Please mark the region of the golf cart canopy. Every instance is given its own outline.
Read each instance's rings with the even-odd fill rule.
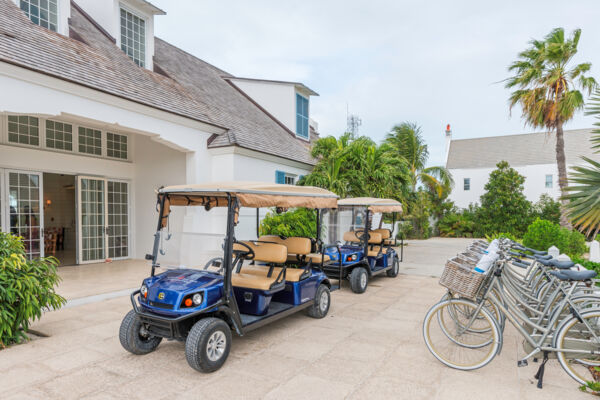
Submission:
[[[368,207],[370,212],[377,213],[387,213],[402,212],[402,207],[401,203],[395,200],[391,199],[384,199],[364,197],[359,197],[357,198],[349,198],[338,200],[337,204],[339,207],[346,206],[353,207],[351,206]]]
[[[325,189],[316,187],[241,181],[233,181],[231,182],[218,182],[198,184],[170,186],[159,189],[158,193],[159,199],[165,198],[163,217],[167,217],[170,212],[170,206],[204,206],[207,210],[216,207],[228,207],[228,197],[237,199],[241,207],[261,208],[266,207],[278,207],[285,208],[302,207],[315,209],[328,208],[337,208],[337,195]]]

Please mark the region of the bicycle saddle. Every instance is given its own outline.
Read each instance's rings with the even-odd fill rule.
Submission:
[[[571,261],[560,261],[553,259],[554,260],[549,260],[552,266],[557,267],[555,268],[563,270],[565,269],[569,269],[575,265],[575,263]]]
[[[561,271],[551,271],[550,273],[558,278],[562,280],[579,281],[583,281],[591,279],[597,276],[597,272],[592,270],[581,271],[567,270],[563,270]]]

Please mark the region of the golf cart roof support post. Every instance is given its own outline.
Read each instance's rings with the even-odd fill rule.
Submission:
[[[227,226],[225,243],[224,250],[224,275],[225,291],[225,295],[228,296],[232,289],[231,278],[233,242],[234,232],[234,225],[235,205],[232,196],[228,192],[227,197],[228,203],[227,222]]]
[[[392,213],[392,224],[391,235],[393,238],[394,230],[395,232],[396,218],[396,213],[394,213],[396,212]]]
[[[320,209],[316,209],[316,236],[317,246],[320,241],[320,237],[321,221],[321,216]]]
[[[368,207],[366,208],[365,219],[365,225],[363,239],[364,237],[364,252],[365,256],[368,255],[369,238],[370,224],[369,215],[370,211]]]
[[[160,242],[160,232],[162,228],[163,224],[163,218],[169,218],[164,216],[164,208],[166,196],[161,196],[157,193],[159,205],[159,213],[156,233],[155,233],[154,237],[154,241],[152,255],[152,261],[151,276],[154,277],[155,275],[155,270],[157,263],[158,254]]]
[[[260,237],[259,232],[259,224],[260,220],[259,211],[260,210],[257,206],[256,211],[256,232],[257,240]]]

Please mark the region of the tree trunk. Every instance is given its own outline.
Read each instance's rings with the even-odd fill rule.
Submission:
[[[567,195],[565,189],[568,185],[566,165],[566,160],[564,148],[564,137],[562,123],[559,123],[556,129],[556,158],[558,170],[559,181],[559,185],[561,196]],[[561,199],[561,210],[560,225],[567,228],[573,228],[566,214],[566,208],[568,201],[564,199]]]

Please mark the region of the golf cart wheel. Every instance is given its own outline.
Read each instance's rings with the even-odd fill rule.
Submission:
[[[307,313],[310,317],[318,319],[323,318],[327,315],[330,305],[330,291],[328,287],[324,284],[320,284],[316,292],[314,302],[312,306],[307,309]]]
[[[386,275],[389,277],[393,278],[397,276],[399,272],[399,261],[397,256],[394,256],[392,262],[392,268],[386,271]]]
[[[357,267],[352,270],[350,277],[350,282],[351,290],[355,293],[363,293],[366,291],[368,283],[368,275],[366,269],[363,267]]]
[[[195,323],[189,332],[186,340],[185,347],[186,358],[190,366],[198,371],[207,373],[216,371],[224,364],[230,351],[232,338],[231,331],[227,323],[219,318],[204,318]]]
[[[131,353],[138,355],[148,354],[156,349],[163,338],[150,335],[149,333],[143,325],[135,311],[131,310],[127,314],[122,321],[119,332],[119,339],[122,347]]]

